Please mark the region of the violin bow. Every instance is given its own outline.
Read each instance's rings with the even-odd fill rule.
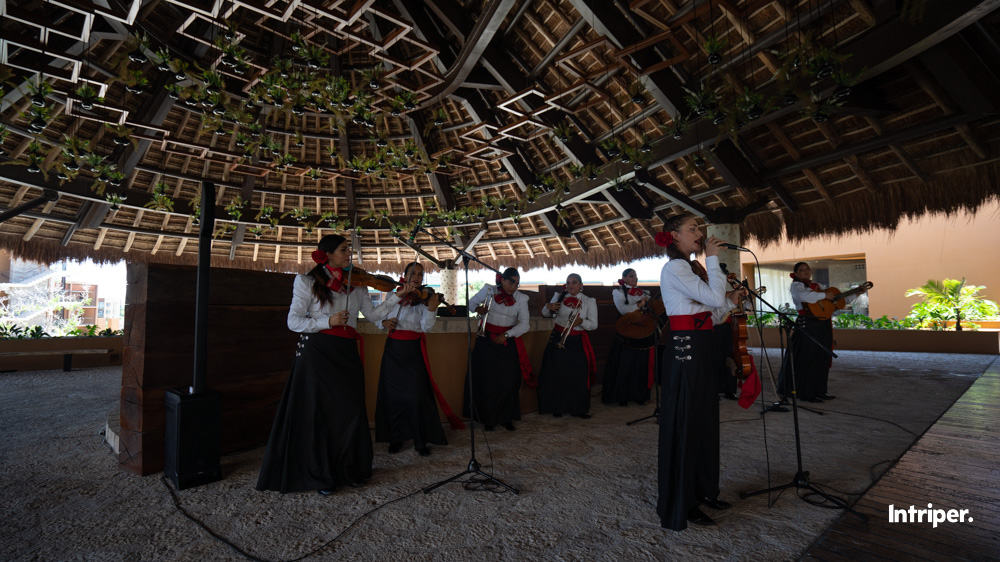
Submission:
[[[345,311],[349,312],[350,300],[350,295],[352,291],[351,282],[351,278],[353,271],[353,263],[354,251],[357,251],[360,257],[360,237],[358,234],[358,226],[357,222],[358,216],[358,212],[355,208],[353,215],[351,234],[352,251],[350,255],[349,262],[348,274],[346,282],[347,291],[347,297],[345,300]]]

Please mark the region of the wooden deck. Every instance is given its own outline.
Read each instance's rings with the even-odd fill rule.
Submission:
[[[855,504],[855,510],[868,516],[867,523],[851,513],[844,513],[804,553],[803,560],[1000,560],[1000,357],[917,441],[884,476],[871,487]],[[929,502],[936,509],[968,509],[972,522],[941,523],[934,529],[930,523],[889,523],[888,507],[926,509]]]

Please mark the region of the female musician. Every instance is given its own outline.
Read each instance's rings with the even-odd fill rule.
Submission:
[[[373,452],[365,404],[363,367],[356,340],[361,339],[356,330],[358,311],[375,323],[378,319],[365,287],[349,287],[351,251],[349,244],[343,236],[329,235],[322,238],[312,256],[317,265],[306,274],[295,277],[292,301],[287,320],[288,328],[301,334],[290,376],[286,384],[271,431],[256,489],[289,492],[315,489],[327,496],[343,484],[358,486],[367,481],[372,471]]]
[[[628,338],[616,333],[605,369],[602,387],[602,402],[606,404],[617,403],[624,407],[631,401],[643,404],[649,400],[653,379],[654,352],[654,335],[640,339]],[[650,299],[650,293],[637,287],[638,279],[634,269],[629,268],[624,271],[619,282],[619,287],[613,291],[613,301],[618,313],[622,315],[644,308]]]
[[[415,450],[422,456],[430,455],[429,443],[447,445],[435,402],[435,391],[447,416],[457,420],[439,391],[430,371],[424,334],[435,325],[439,297],[436,293],[421,301],[419,290],[423,281],[423,267],[416,261],[405,266],[402,287],[390,295],[376,310],[388,335],[382,359],[375,414],[376,442],[389,442],[388,453],[395,453],[401,450],[404,441],[412,439]]]
[[[556,317],[555,325],[544,353],[542,367],[538,380],[538,410],[540,414],[551,413],[557,418],[566,413],[585,419],[590,418],[590,384],[596,370],[594,353],[586,331],[596,329],[598,324],[596,299],[582,294],[582,278],[574,273],[568,276],[564,290],[553,295],[551,302],[542,307],[543,317]],[[570,335],[563,335],[569,329]]]
[[[485,335],[478,336],[473,352],[471,377],[466,378],[464,414],[482,423],[487,431],[493,430],[496,425],[501,425],[511,431],[515,431],[514,420],[520,420],[519,392],[522,379],[530,385],[534,384],[531,375],[531,365],[520,337],[529,330],[528,296],[516,290],[519,284],[519,272],[514,268],[507,268],[503,273],[496,276],[496,284],[483,287],[469,302],[469,308],[487,316]]]
[[[663,527],[678,530],[685,529],[688,521],[702,525],[714,524],[713,520],[698,508],[703,503],[715,509],[726,509],[731,505],[719,499],[719,410],[716,392],[716,360],[711,315],[715,310],[731,308],[741,291],[726,291],[727,283],[717,256],[721,241],[713,237],[706,242],[693,216],[680,214],[667,220],[664,232],[657,235],[657,244],[666,247],[669,260],[662,269],[660,283],[670,330],[668,334],[661,367],[663,390],[659,428],[658,512]],[[704,249],[706,266],[689,260],[689,256]]]
[[[832,319],[822,320],[818,319],[806,310],[804,303],[814,303],[827,298],[823,288],[811,280],[812,270],[806,262],[797,262],[793,268],[790,290],[794,306],[798,311],[798,319],[789,343],[794,361],[793,367],[796,395],[798,399],[809,402],[819,402],[836,398],[828,394],[828,380],[832,359],[801,331],[807,332],[818,342],[828,349],[832,349],[833,340]],[[785,396],[790,396],[792,392],[791,378],[788,374],[788,362],[786,358],[779,375],[779,392]],[[850,296],[845,298],[850,302],[854,297]]]

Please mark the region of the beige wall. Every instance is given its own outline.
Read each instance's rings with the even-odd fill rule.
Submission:
[[[858,254],[865,255],[868,279],[876,285],[870,293],[870,316],[876,318],[883,315],[904,317],[918,298],[905,296],[905,290],[923,285],[929,279],[941,280],[947,277],[959,279],[964,276],[968,282],[988,287],[981,293],[994,301],[1000,301],[1000,204],[983,205],[976,214],[958,213],[948,217],[942,214],[927,215],[913,220],[902,220],[895,232],[881,230],[868,233],[847,235],[835,238],[817,238],[794,244],[786,242],[762,248],[757,244],[748,242],[747,247],[756,253],[761,263],[792,261],[809,261],[813,259]],[[742,266],[753,265],[752,257],[743,252]]]

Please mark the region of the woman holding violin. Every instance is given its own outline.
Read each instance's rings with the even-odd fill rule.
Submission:
[[[469,302],[469,307],[485,317],[484,325],[476,341],[472,357],[472,374],[466,378],[464,414],[482,423],[487,431],[493,430],[496,425],[501,425],[511,431],[515,431],[514,420],[520,420],[519,392],[522,380],[533,386],[531,365],[521,338],[529,329],[528,296],[516,290],[519,284],[519,274],[516,268],[507,268],[503,273],[496,276],[496,285],[485,285]]]
[[[713,334],[712,313],[730,309],[745,290],[727,291],[727,281],[719,265],[718,251],[723,242],[713,237],[706,240],[692,215],[678,215],[667,219],[664,231],[657,235],[657,244],[664,247],[670,259],[662,269],[660,283],[669,329],[666,333],[661,376],[663,388],[659,420],[658,485],[659,494],[657,508],[662,527],[680,531],[687,527],[687,522],[709,526],[715,522],[699,508],[702,503],[717,510],[729,508],[730,504],[719,499],[719,409],[716,386],[717,349]],[[696,261],[689,261],[689,256],[703,250],[706,256],[704,267]]]
[[[322,238],[312,256],[317,265],[306,274],[296,275],[287,323],[290,330],[301,333],[292,369],[285,387],[271,431],[256,489],[286,492],[316,490],[326,496],[342,485],[359,486],[367,481],[372,471],[373,451],[365,405],[363,364],[358,349],[357,315],[359,311],[375,323],[378,317],[364,286],[356,287],[365,275],[351,268],[351,247],[343,236],[329,235]]]
[[[639,311],[647,311],[653,321],[648,323],[654,328],[649,334],[635,334],[641,337],[634,337],[618,332],[613,342],[605,368],[602,386],[602,402],[606,404],[618,403],[622,406],[626,406],[630,400],[641,405],[650,400],[650,393],[655,377],[654,368],[655,340],[654,333],[657,325],[654,313],[646,307],[650,300],[650,293],[638,287],[637,275],[634,269],[629,268],[624,271],[618,282],[619,287],[613,290],[613,302],[618,313],[622,316]]]
[[[538,410],[540,414],[551,413],[557,418],[565,413],[585,419],[589,419],[591,381],[596,371],[596,361],[587,331],[597,329],[598,323],[596,299],[582,294],[582,278],[573,272],[568,277],[562,292],[554,294],[550,302],[542,308],[542,317],[555,317],[555,325],[544,352],[541,374],[538,378]]]
[[[435,400],[435,393],[442,409],[452,423],[464,427],[440,393],[432,375],[426,349],[426,333],[434,326],[440,295],[422,286],[424,271],[420,263],[412,262],[405,267],[400,287],[375,310],[388,334],[382,358],[375,414],[376,442],[389,442],[388,453],[400,452],[404,441],[412,439],[414,448],[422,457],[430,455],[429,444],[447,445],[447,441],[441,425]]]

